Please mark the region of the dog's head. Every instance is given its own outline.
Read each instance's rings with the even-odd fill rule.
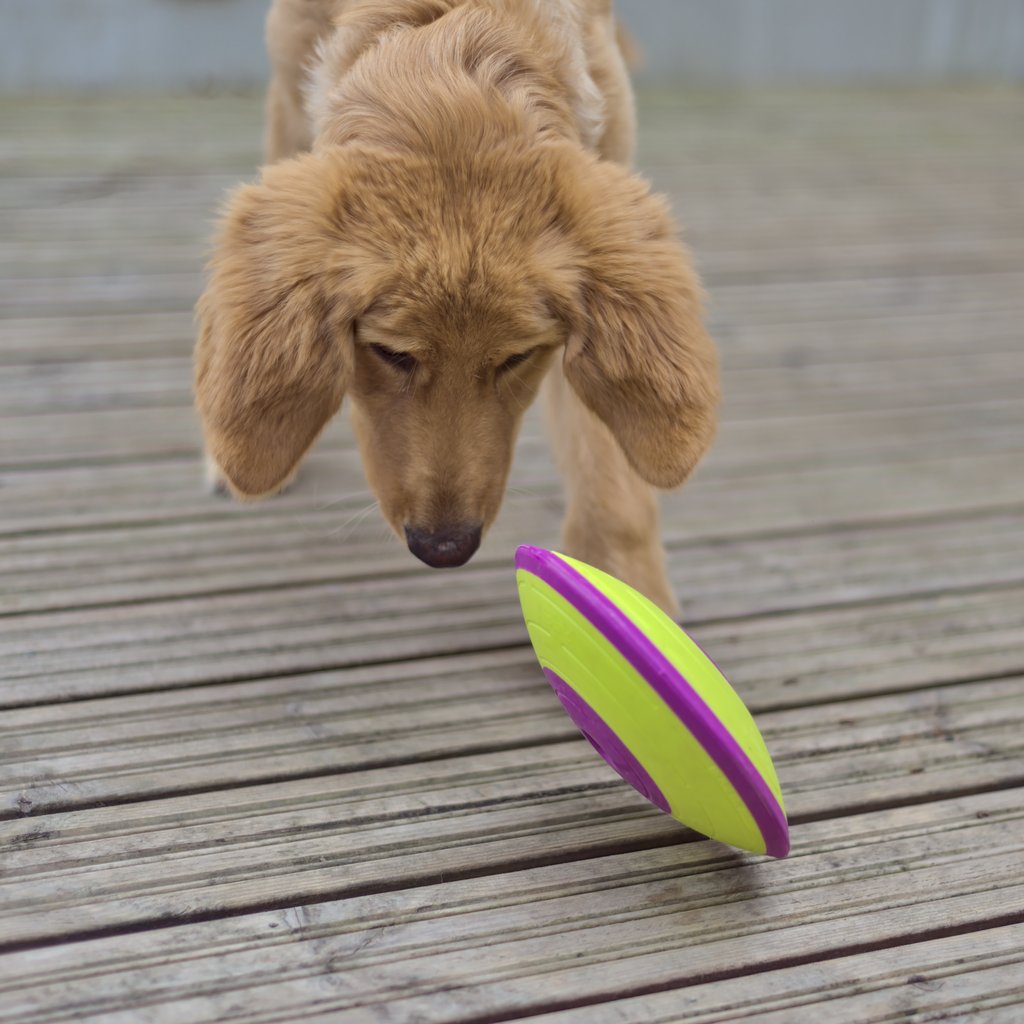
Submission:
[[[690,473],[713,434],[718,381],[714,353],[701,322],[698,285],[663,204],[639,179],[568,144],[548,142],[433,160],[348,147],[322,150],[265,168],[260,183],[239,188],[228,205],[212,261],[210,283],[197,308],[196,395],[209,451],[238,495],[256,497],[279,490],[347,393],[369,481],[390,524],[431,565],[456,565],[468,559],[500,507],[518,425],[553,360],[561,356],[565,375],[580,399],[610,428],[638,475],[659,487],[676,486]]]

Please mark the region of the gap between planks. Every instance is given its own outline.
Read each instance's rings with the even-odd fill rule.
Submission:
[[[435,860],[435,881],[393,891],[248,913],[231,918],[166,927],[16,954],[0,962],[10,993],[27,986],[29,1003],[10,1008],[24,1015],[34,999],[62,1001],[93,1012],[163,1005],[194,1021],[217,1019],[237,990],[259,988],[252,1021],[275,1020],[282,1011],[350,1012],[386,1001],[393,1021],[470,1019],[503,1008],[529,1017],[584,991],[591,1004],[631,992],[696,984],[721,972],[734,976],[973,930],[997,927],[1024,914],[1024,889],[1006,874],[1022,843],[1018,794],[1008,792],[803,826],[791,860],[740,868],[744,861],[705,842],[603,854],[587,860],[528,867],[506,874],[460,877]],[[326,965],[339,984],[323,984]]]

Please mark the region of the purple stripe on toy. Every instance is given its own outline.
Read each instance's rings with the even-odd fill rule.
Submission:
[[[618,773],[620,777],[665,813],[670,813],[669,803],[655,782],[634,755],[613,730],[581,696],[559,676],[549,669],[543,669],[548,680],[570,718],[605,761]]]
[[[690,684],[657,647],[617,606],[571,566],[552,552],[525,545],[516,551],[516,567],[537,576],[572,605],[599,630],[656,692],[686,727],[729,781],[750,812],[762,835],[767,853],[775,857],[785,857],[789,851],[788,827],[785,815],[773,793],[746,753]]]

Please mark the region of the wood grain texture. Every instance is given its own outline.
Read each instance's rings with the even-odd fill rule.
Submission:
[[[485,871],[490,861],[527,862],[538,856],[590,857],[617,832],[622,842],[643,841],[647,817],[658,837],[665,825],[578,740],[534,670],[521,686],[480,695],[470,707],[436,692],[447,683],[466,685],[454,672],[401,693],[368,688],[344,701],[293,699],[285,706],[206,708],[199,727],[165,716],[156,731],[138,717],[117,723],[117,730],[94,729],[66,761],[56,755],[29,763],[29,771],[62,779],[47,807],[46,794],[21,793],[34,814],[112,798],[124,800],[211,787],[210,760],[227,772],[233,763],[250,777],[227,776],[221,786],[286,777],[288,755],[302,748],[305,770],[334,774],[359,771],[329,800],[321,778],[314,807],[298,810],[293,790],[309,794],[310,786],[235,790],[230,821],[209,821],[186,799],[177,799],[160,807],[161,818],[178,822],[172,837],[162,823],[133,822],[134,806],[96,815],[98,831],[82,832],[89,815],[49,814],[44,835],[35,830],[31,819],[0,828],[6,872],[0,890],[8,942],[61,934],[76,914],[83,929],[122,926],[168,916],[186,898],[196,914],[321,897],[343,871],[345,891],[399,883],[421,873],[425,852],[460,851],[446,866],[456,872]],[[787,780],[787,810],[795,822],[983,788],[1024,786],[1021,677],[921,694],[845,703],[841,720],[804,708],[758,716],[777,765]],[[378,748],[382,732],[405,761],[430,761],[431,786],[423,786],[423,766],[367,769],[390,754]],[[363,799],[353,799],[353,786],[365,787]],[[489,782],[466,781],[481,770]],[[152,781],[137,779],[149,764]],[[32,734],[22,734],[26,748],[33,749]],[[273,791],[276,813],[264,804]],[[152,784],[162,771],[163,788]]]
[[[756,716],[778,768],[793,825],[794,854],[783,863],[735,854],[660,816],[598,760],[557,705],[527,646],[507,564],[517,542],[557,545],[563,497],[537,415],[526,421],[503,515],[473,563],[454,577],[421,569],[378,520],[345,417],[332,424],[294,486],[277,500],[244,508],[203,494],[189,388],[192,317],[211,220],[225,190],[254,174],[262,113],[254,96],[1,99],[0,208],[0,1022],[283,1022],[623,1024],[935,1020],[1016,1024],[1024,1013],[1024,816],[1024,245],[1024,151],[1018,90],[892,93],[644,94],[640,163],[671,199],[707,280],[726,393],[719,441],[694,481],[662,502],[669,563],[691,632],[724,669]]]
[[[542,1014],[532,1018],[538,1024],[581,1024],[596,1018],[623,1024],[665,1024],[735,1020],[767,1021],[773,1023],[827,1019],[849,1024],[882,1019],[896,1011],[909,1018],[986,1022],[1011,1019],[1022,997],[1022,955],[1017,927],[997,927],[989,930],[829,960],[778,969],[756,978],[730,978],[618,1001],[614,1003]]]
[[[504,873],[500,864],[484,878],[459,878],[465,846],[437,855],[419,885],[226,920],[78,943],[73,970],[68,947],[26,952],[8,960],[16,985],[23,972],[32,971],[30,997],[46,996],[45,979],[53,979],[50,998],[107,1014],[141,999],[154,1020],[170,1020],[176,1011],[196,1020],[214,1020],[248,989],[246,1020],[274,1019],[274,1014],[345,1013],[357,1020],[470,1020],[497,1003],[516,1016],[529,1016],[565,1001],[598,1002],[628,988],[692,985],[718,973],[749,974],[807,956],[825,960],[869,942],[902,945],[946,928],[951,915],[963,926],[1006,924],[1007,915],[1024,914],[1024,887],[1007,873],[1024,843],[1017,792],[980,796],[969,803],[952,801],[807,825],[792,858],[753,870],[707,843],[693,843],[566,861]],[[94,972],[106,967],[108,986],[98,991]]]

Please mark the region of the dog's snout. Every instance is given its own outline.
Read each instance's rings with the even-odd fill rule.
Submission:
[[[461,566],[469,560],[479,547],[482,529],[480,524],[453,526],[434,530],[422,529],[406,525],[405,533],[409,549],[415,556],[428,565],[435,568],[448,568]]]

